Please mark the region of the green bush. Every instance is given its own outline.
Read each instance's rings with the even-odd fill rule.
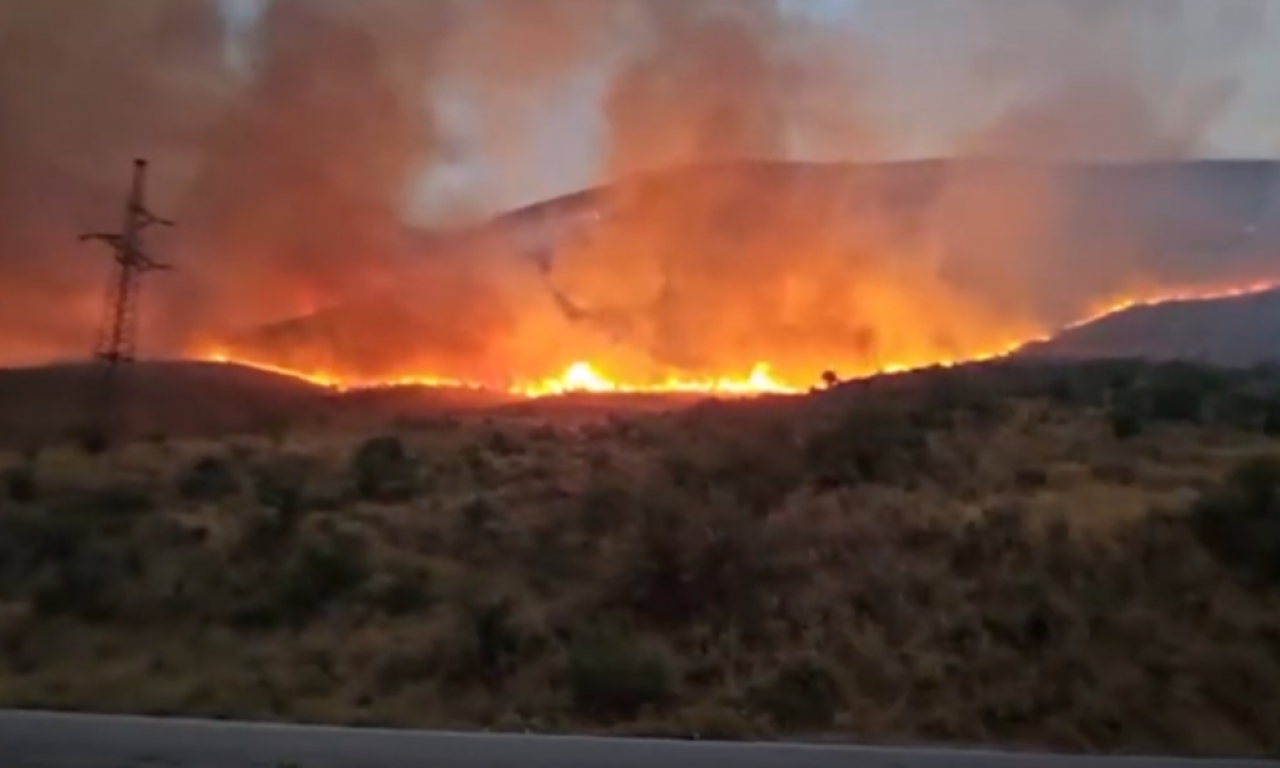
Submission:
[[[318,612],[328,603],[361,586],[371,576],[363,550],[355,542],[332,541],[304,547],[286,571],[280,597],[286,608],[306,617]]]
[[[712,461],[708,471],[708,480],[716,487],[731,495],[738,504],[757,516],[767,515],[776,508],[797,488],[803,483],[805,472],[804,458],[791,435],[784,432],[771,432],[734,441]]]
[[[568,682],[574,706],[583,715],[600,720],[625,720],[633,718],[644,709],[662,709],[672,703],[676,695],[677,677],[669,655],[664,650],[616,629],[605,627],[594,627],[576,635],[571,642],[568,659]]]
[[[198,459],[188,467],[182,471],[177,480],[177,491],[182,498],[191,501],[217,502],[240,494],[240,479],[233,465],[227,458],[218,456],[205,456]]]
[[[1262,583],[1280,584],[1280,461],[1269,455],[1248,460],[1237,466],[1220,485],[1203,493],[1193,506],[1191,518],[1193,528],[1201,542],[1225,564]]]
[[[1223,373],[1208,367],[1184,363],[1171,363],[1154,370],[1150,381],[1144,391],[1148,416],[1155,420],[1169,422],[1197,422],[1203,419],[1207,408],[1225,388],[1227,383]]]
[[[1132,410],[1124,408],[1116,408],[1109,414],[1109,422],[1112,433],[1115,438],[1123,441],[1132,439],[1142,434],[1143,426],[1141,417]]]
[[[1264,407],[1262,430],[1268,437],[1280,437],[1280,398],[1269,400]]]
[[[267,567],[265,576],[269,581],[258,589],[236,613],[234,623],[247,628],[302,627],[314,620],[336,601],[364,585],[372,577],[362,544],[352,540],[336,538],[330,541],[307,543],[278,569]]]
[[[583,534],[592,539],[598,539],[614,534],[624,525],[629,511],[634,508],[634,499],[628,489],[620,481],[613,481],[600,477],[594,477],[577,497],[577,523]]]
[[[524,665],[549,649],[549,636],[539,627],[531,625],[519,610],[520,604],[513,595],[493,592],[490,585],[477,581],[466,584],[453,605],[453,631],[443,655],[446,662],[443,672],[446,683],[464,689],[478,684],[495,690]]]
[[[424,567],[415,567],[395,571],[379,581],[371,590],[371,601],[377,609],[390,616],[403,616],[421,613],[431,607],[434,601],[434,577],[432,572]]]
[[[104,429],[96,428],[87,428],[82,430],[78,430],[74,436],[76,443],[85,454],[94,457],[101,456],[111,449],[112,441]]]
[[[6,495],[11,501],[23,504],[30,503],[36,500],[39,489],[35,469],[31,464],[24,464],[19,466],[9,468],[4,474],[4,482]]]
[[[491,500],[484,496],[478,496],[462,506],[458,514],[456,534],[458,546],[464,553],[471,554],[484,547],[497,544],[501,537],[501,512]]]
[[[155,512],[158,507],[157,501],[151,490],[139,484],[129,483],[114,483],[108,485],[76,491],[60,501],[59,506],[69,514],[82,514],[97,515],[111,518],[122,523],[127,523],[137,517]]]
[[[698,625],[737,633],[747,638],[760,636],[767,628],[773,597],[799,587],[806,573],[775,534],[775,528],[735,505],[701,505],[672,491],[650,486],[642,494],[637,531],[615,558],[614,570],[598,595],[601,609],[619,612],[643,626],[665,631]]]
[[[418,490],[417,464],[399,437],[389,435],[371,438],[359,446],[350,458],[350,471],[356,492],[365,500],[387,503],[405,502],[415,496]]]
[[[888,483],[907,482],[917,477],[931,454],[927,430],[915,421],[906,409],[890,406],[876,408],[864,406],[851,409],[837,425],[817,432],[806,441],[803,454],[807,469],[819,487],[830,488],[867,483]]]
[[[769,717],[776,726],[789,729],[823,729],[832,726],[843,705],[844,698],[840,682],[829,668],[816,659],[806,658],[786,663],[766,679],[751,688],[747,695],[748,704],[756,711]]]
[[[120,574],[120,565],[105,551],[98,547],[86,547],[73,558],[46,562],[36,573],[30,588],[30,602],[33,612],[43,616],[70,616],[89,621],[100,621],[110,617],[113,610],[111,591]]]

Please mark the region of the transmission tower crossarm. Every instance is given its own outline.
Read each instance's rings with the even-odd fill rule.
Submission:
[[[135,211],[135,215],[139,217],[138,227],[141,228],[154,225],[169,227],[177,226],[174,221],[156,216],[146,209],[142,207],[138,207]]]
[[[173,269],[172,265],[156,261],[148,256],[138,252],[135,256],[135,267],[141,271],[163,271]]]

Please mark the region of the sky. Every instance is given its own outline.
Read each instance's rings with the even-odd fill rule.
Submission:
[[[786,13],[873,48],[878,62],[877,117],[895,138],[891,145],[876,147],[881,159],[945,154],[957,135],[988,119],[1002,107],[998,96],[966,99],[940,111],[958,93],[984,93],[957,63],[974,52],[970,48],[981,32],[966,28],[965,5],[993,4],[983,0],[776,0]],[[447,162],[436,162],[422,172],[422,180],[409,203],[410,211],[428,211],[447,198],[480,195],[495,202],[497,208],[520,206],[597,183],[597,162],[607,130],[600,106],[610,72],[607,65],[571,71],[535,92],[509,94],[508,113],[526,123],[530,139],[498,159],[485,137],[490,116],[477,106],[478,97],[463,80],[439,91],[436,106],[456,148]],[[1260,5],[1252,0],[1196,0],[1182,12],[1194,14],[1183,40],[1162,41],[1157,48],[1173,58],[1149,62],[1152,67],[1176,66],[1193,73],[1229,66],[1235,78],[1231,102],[1218,110],[1200,141],[1199,154],[1220,157],[1269,157],[1280,153],[1280,2],[1252,27],[1250,43],[1225,52],[1221,45],[1201,45],[1202,40],[1219,39],[1216,30],[1230,18],[1233,6]],[[231,67],[246,68],[255,19],[269,0],[221,0],[227,24],[227,62]],[[791,148],[792,159],[838,160],[863,158],[832,156],[797,136]],[[1098,4],[1095,0],[995,0],[996,5],[1039,5]],[[893,8],[909,8],[910,26]],[[1152,0],[1172,6],[1179,0]]]

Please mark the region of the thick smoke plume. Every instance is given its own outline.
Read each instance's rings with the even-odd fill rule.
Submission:
[[[282,0],[269,6],[256,37],[255,75],[216,123],[204,151],[203,171],[188,193],[185,208],[192,232],[185,258],[193,275],[179,308],[185,315],[181,326],[196,334],[202,328],[258,323],[292,316],[388,288],[404,268],[405,238],[401,215],[402,201],[420,169],[438,158],[442,145],[426,101],[439,47],[453,24],[453,7],[447,3],[362,2],[357,16],[351,3],[334,0]]]
[[[584,358],[624,378],[741,374],[761,360],[794,379],[811,381],[823,368],[860,369],[969,356],[1033,336],[1128,293],[1256,278],[1260,263],[1243,256],[1226,265],[1184,255],[1149,223],[1158,208],[1223,215],[1199,228],[1234,248],[1232,227],[1256,214],[1257,193],[1232,209],[1179,167],[1105,180],[1058,161],[1183,159],[1197,154],[1239,86],[1231,67],[1203,65],[1250,47],[1268,6],[1261,0],[1190,3],[1156,0],[863,2],[860,30],[804,20],[772,0],[618,0],[273,0],[253,32],[248,70],[227,66],[223,23],[212,0],[0,0],[0,321],[0,358],[16,361],[80,353],[92,335],[105,260],[76,248],[74,232],[110,224],[132,155],[157,159],[156,206],[182,226],[156,243],[182,270],[156,284],[146,332],[153,351],[175,354],[226,344],[263,361],[369,377],[432,372],[463,378],[542,377]],[[435,200],[429,238],[405,223],[421,177],[480,157],[496,179],[540,186],[529,169],[547,123],[580,136],[566,152],[591,155],[597,183],[623,182],[594,195],[463,231],[454,225],[497,213],[492,193]],[[578,82],[600,82],[594,128],[546,111],[558,90]],[[830,168],[765,162],[794,159],[869,160],[924,151],[963,162]],[[700,163],[712,169],[646,177],[645,172]]]

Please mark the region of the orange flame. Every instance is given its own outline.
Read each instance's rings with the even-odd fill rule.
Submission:
[[[1080,327],[1097,321],[1105,317],[1132,309],[1166,303],[1176,302],[1207,301],[1239,297],[1261,293],[1280,288],[1280,280],[1250,282],[1242,285],[1231,285],[1193,290],[1155,291],[1147,292],[1142,296],[1124,296],[1100,303],[1094,310],[1081,319],[1068,324],[1063,330]]]
[[[738,398],[772,394],[794,394],[806,391],[818,382],[786,381],[775,376],[768,362],[760,362],[743,375],[727,375],[702,379],[669,378],[655,383],[634,383],[615,376],[589,361],[574,362],[558,375],[524,380],[517,379],[501,386],[424,372],[416,372],[374,380],[367,380],[346,376],[336,370],[299,370],[238,356],[224,348],[210,348],[197,353],[198,358],[215,362],[240,365],[298,379],[339,392],[374,389],[416,387],[504,392],[516,397],[535,398],[578,393],[613,394],[699,394],[728,398]],[[1063,329],[1075,328],[1132,308],[1174,301],[1201,301],[1256,294],[1280,287],[1280,279],[1199,291],[1170,291],[1118,297],[1100,304],[1098,309]],[[876,366],[847,369],[857,376],[893,373],[938,366],[944,367],[1005,357],[1026,344],[1048,338],[1051,334],[1018,339],[998,348],[960,358],[905,362],[887,362]]]

